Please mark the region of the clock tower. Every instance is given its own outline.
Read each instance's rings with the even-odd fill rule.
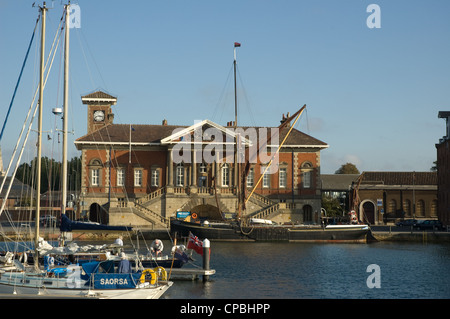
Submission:
[[[88,108],[87,124],[88,134],[93,132],[105,126],[113,123],[114,115],[111,110],[111,106],[116,104],[117,98],[102,91],[97,91],[81,97],[82,103],[87,104]]]

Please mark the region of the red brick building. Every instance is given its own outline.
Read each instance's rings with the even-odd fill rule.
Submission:
[[[356,189],[359,199],[356,209],[358,216],[360,220],[373,225],[392,223],[402,219],[436,219],[438,215],[437,176],[436,172],[363,172],[360,177],[360,183],[354,182],[352,186],[352,190]],[[350,204],[354,200],[352,191],[351,193]]]
[[[248,202],[244,214],[262,218],[267,218],[280,222],[319,223],[321,203],[320,176],[320,151],[328,147],[328,145],[294,128],[281,149],[272,174],[265,174],[258,186],[256,184],[270,156],[265,156],[266,147],[255,153],[256,145],[277,130],[263,127],[242,127],[235,131],[231,125],[223,126],[207,120],[188,126],[169,125],[165,119],[161,125],[114,124],[111,109],[117,98],[100,91],[82,97],[82,102],[87,105],[88,133],[75,141],[75,145],[82,153],[82,194],[83,210],[89,213],[91,219],[117,225],[166,226],[168,218],[174,216],[180,211],[196,212],[200,217],[219,218],[237,213],[238,168],[234,159],[236,132],[242,132],[241,139],[247,159],[252,158],[247,177],[242,184],[248,193],[256,186],[254,194]],[[285,126],[279,133],[278,139],[268,140],[269,155],[286,136],[289,126]]]
[[[445,225],[450,226],[450,111],[442,111],[438,113],[438,117],[446,119],[446,135],[442,137],[436,145],[437,153],[437,163],[438,185],[438,219]]]

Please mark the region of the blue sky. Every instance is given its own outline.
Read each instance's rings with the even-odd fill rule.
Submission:
[[[306,103],[307,109],[297,128],[329,144],[329,148],[321,152],[322,173],[334,173],[343,163],[352,162],[362,171],[428,171],[436,159],[435,145],[445,132],[445,122],[437,117],[439,110],[450,110],[450,2],[446,0],[417,1],[345,0],[304,1],[300,0],[238,0],[216,1],[204,0],[134,1],[94,1],[78,0],[81,11],[81,29],[71,29],[71,112],[69,122],[73,130],[72,141],[86,133],[86,106],[81,103],[81,96],[100,88],[118,97],[118,104],[114,107],[115,123],[160,124],[164,118],[170,124],[191,125],[196,120],[209,119],[223,125],[234,118],[232,73],[233,43],[238,41],[243,45],[237,50],[239,101],[239,123],[243,125],[277,126],[283,113],[293,113]],[[38,14],[31,1],[0,0],[0,121],[2,125]],[[38,79],[38,37],[31,52],[1,144],[5,167],[9,159]],[[51,108],[62,105],[61,58],[58,52],[45,93],[46,120],[43,127],[53,139],[44,141],[44,155],[58,157],[60,153],[54,128],[61,128],[61,121],[53,116]],[[47,45],[51,43],[62,13],[61,1],[47,1],[48,7]],[[381,12],[381,29],[368,29],[366,7],[373,3],[379,5]],[[71,156],[78,154],[71,142],[69,150]],[[31,150],[24,158],[27,162],[33,155]]]

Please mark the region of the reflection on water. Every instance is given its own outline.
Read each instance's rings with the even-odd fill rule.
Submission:
[[[378,298],[382,299],[403,298],[450,298],[450,246],[431,244],[378,243],[369,245],[359,244],[312,244],[290,243],[216,243],[212,242],[211,267],[217,270],[210,282],[194,281],[177,281],[172,289],[167,292],[165,298],[215,298],[219,299],[232,298],[279,298],[286,299],[309,298],[330,298],[334,299],[361,298]],[[379,264],[381,288],[368,288],[366,282],[371,272],[367,272],[367,267],[371,264]],[[196,258],[201,265],[201,256]]]
[[[201,279],[196,281],[176,281],[174,286],[162,297],[168,299],[227,299],[234,298],[241,299],[252,298],[297,299],[301,298],[354,299],[435,299],[450,298],[450,244],[390,243],[381,242],[372,244],[315,244],[293,243],[237,243],[211,242],[211,268],[216,269],[216,274],[210,277],[210,281],[205,283]],[[371,274],[367,271],[367,267],[372,264],[380,266],[380,276],[381,288],[368,288],[366,281]],[[196,267],[201,267],[202,257],[193,252]],[[168,254],[171,248],[170,241],[164,243],[164,253]]]

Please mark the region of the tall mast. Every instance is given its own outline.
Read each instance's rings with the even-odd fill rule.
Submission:
[[[45,44],[46,16],[47,7],[44,1],[42,8],[41,6],[40,9],[42,14],[41,29],[41,41],[40,64],[40,73],[39,96],[39,102],[38,125],[38,131],[37,154],[37,173],[36,202],[35,235],[35,248],[34,265],[36,270],[40,269],[39,268],[38,257],[38,252],[37,250],[39,238],[40,205],[41,181],[41,164],[42,130],[43,102],[44,78],[44,66]]]
[[[234,177],[236,185],[236,192],[238,199],[238,216],[240,219],[241,211],[241,204],[240,197],[241,199],[240,188],[240,182],[241,178],[240,173],[240,167],[238,155],[239,151],[238,138],[237,134],[236,136],[235,161],[235,168]],[[234,127],[235,133],[236,135],[237,121],[237,97],[236,74],[236,47],[240,47],[240,43],[235,42],[234,45],[234,60],[233,64],[234,68],[234,84],[235,106],[235,116]]]
[[[64,61],[64,85],[63,120],[63,143],[62,166],[62,193],[61,210],[61,214],[65,214],[66,210],[67,192],[67,148],[68,140],[67,142],[68,128],[68,104],[69,98],[68,98],[69,68],[69,18],[70,0],[67,6],[66,4],[65,13],[65,43],[64,50],[65,54]]]
[[[237,98],[236,81],[236,47],[240,47],[240,43],[235,42],[234,45],[234,63],[233,61],[234,69],[234,84],[235,102],[235,118],[234,127],[236,130],[237,124]]]

